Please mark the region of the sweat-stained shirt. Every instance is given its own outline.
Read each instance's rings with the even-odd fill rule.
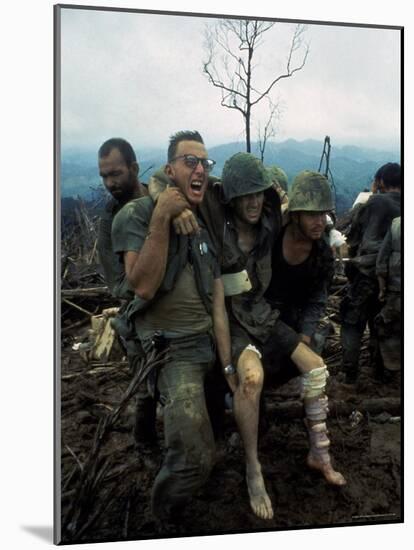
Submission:
[[[135,325],[143,338],[161,329],[172,338],[209,331],[212,326],[211,312],[214,280],[220,277],[220,270],[217,260],[214,246],[201,220],[199,220],[201,231],[199,235],[191,237],[177,235],[171,226],[166,273],[153,301],[146,301],[136,296],[130,305],[129,314],[135,317]],[[145,241],[154,208],[154,204],[150,196],[129,202],[115,217],[112,229],[112,239],[115,253],[123,255],[127,250],[139,253]]]

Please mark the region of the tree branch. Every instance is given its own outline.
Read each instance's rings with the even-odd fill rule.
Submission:
[[[255,85],[253,77],[256,67],[253,61],[256,51],[264,42],[264,34],[274,26],[276,22],[268,22],[257,20],[219,20],[213,25],[206,27],[206,38],[207,60],[203,62],[203,71],[211,84],[221,90],[221,106],[237,110],[244,116],[247,150],[250,150],[250,118],[254,107],[266,97],[270,103],[270,117],[264,128],[264,135],[260,137],[265,148],[266,141],[275,130],[271,125],[276,113],[276,109],[269,96],[275,85],[283,79],[290,77],[304,67],[309,53],[309,46],[305,48],[303,55],[295,65],[294,60],[295,54],[303,46],[303,36],[306,29],[303,25],[296,25],[290,42],[285,71],[272,79],[263,92],[261,92],[262,86]],[[221,71],[217,69],[216,62],[221,62]],[[219,59],[217,51],[221,54]]]
[[[277,132],[274,123],[275,118],[279,118],[280,115],[279,106],[278,104],[274,104],[268,96],[269,106],[269,117],[265,125],[264,130],[262,135],[261,129],[259,124],[258,133],[258,140],[262,163],[264,160],[264,155],[267,143],[270,137],[275,136]]]
[[[264,97],[268,95],[277,82],[283,79],[291,77],[295,73],[301,70],[304,66],[306,62],[309,52],[309,47],[310,46],[306,45],[304,54],[301,63],[293,69],[290,68],[291,63],[293,54],[300,46],[302,44],[301,37],[305,29],[303,28],[297,28],[301,25],[297,25],[292,38],[291,46],[289,51],[286,69],[286,73],[280,75],[272,81],[265,91],[259,95],[259,97],[250,104],[253,106],[260,102]]]

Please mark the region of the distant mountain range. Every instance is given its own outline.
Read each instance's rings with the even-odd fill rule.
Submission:
[[[332,145],[330,163],[331,178],[336,194],[336,212],[340,214],[349,209],[358,193],[369,186],[377,169],[386,162],[400,162],[399,151],[382,151],[348,145],[340,147]],[[95,190],[102,185],[97,166],[97,153],[85,150],[68,149],[62,152],[61,173],[61,197],[81,197],[87,200],[93,196]],[[318,170],[324,143],[316,140],[297,141],[290,139],[279,143],[271,142],[267,144],[264,161],[266,166],[275,164],[286,170],[290,183],[298,172],[305,169]],[[136,150],[140,168],[140,180],[146,183],[150,175],[165,162],[165,149],[160,149]],[[235,142],[209,148],[209,156],[217,162],[212,174],[219,176],[227,159],[237,152],[246,150],[244,142]],[[260,156],[257,144],[253,144],[252,151],[255,155]]]

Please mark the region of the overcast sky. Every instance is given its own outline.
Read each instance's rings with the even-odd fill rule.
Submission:
[[[205,57],[204,42],[204,27],[215,20],[210,18],[68,9],[63,9],[61,23],[61,84],[61,128],[63,148],[77,146],[95,149],[108,137],[119,136],[131,141],[137,151],[149,147],[166,147],[169,135],[183,129],[198,129],[208,146],[244,139],[243,120],[239,112],[220,107],[220,91],[209,84],[202,72],[202,61]],[[395,30],[308,24],[304,39],[309,43],[310,51],[305,67],[291,78],[282,80],[274,89],[273,100],[278,101],[283,110],[275,140],[312,138],[320,140],[329,134],[333,144],[349,144],[398,149],[400,144],[400,32]],[[270,78],[283,72],[294,24],[279,23],[264,35],[264,43],[255,53],[257,86],[262,87]],[[263,122],[266,115],[264,102],[261,108],[255,111],[254,123]],[[252,139],[257,137],[254,124]]]

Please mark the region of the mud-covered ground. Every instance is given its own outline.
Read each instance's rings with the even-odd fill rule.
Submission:
[[[314,526],[349,525],[401,520],[401,425],[399,414],[400,380],[384,385],[373,380],[368,363],[368,354],[365,343],[361,359],[362,371],[357,391],[351,394],[340,391],[338,326],[332,313],[336,334],[329,338],[324,355],[331,372],[327,391],[333,405],[329,419],[331,450],[335,465],[346,477],[348,484],[340,489],[329,486],[319,473],[308,470],[305,463],[308,447],[295,381],[276,390],[266,390],[267,413],[259,444],[259,451],[267,487],[275,512],[273,520],[259,520],[250,509],[244,475],[244,454],[231,412],[226,412],[223,434],[217,439],[217,462],[207,483],[197,494],[177,525],[161,527],[154,522],[149,508],[151,486],[163,457],[161,409],[158,420],[159,446],[145,457],[136,450],[132,433],[133,419],[133,400],[129,401],[101,447],[97,446],[96,468],[86,475],[98,422],[114,411],[124,395],[131,378],[126,361],[98,365],[85,363],[70,346],[81,331],[65,334],[62,356],[62,485],[62,542],[101,541],[273,530]],[[331,305],[335,306],[335,298],[331,298]]]

